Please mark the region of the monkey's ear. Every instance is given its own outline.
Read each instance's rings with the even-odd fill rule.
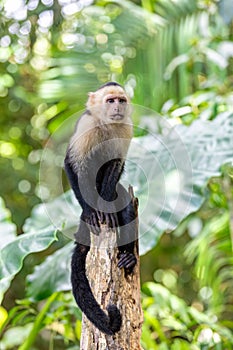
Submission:
[[[95,103],[95,92],[89,92],[88,95],[89,99],[88,97],[87,105],[89,108],[93,106]]]

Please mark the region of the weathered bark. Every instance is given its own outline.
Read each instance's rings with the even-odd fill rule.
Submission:
[[[141,329],[143,317],[140,300],[140,276],[138,248],[138,241],[136,241],[134,249],[137,260],[137,264],[132,275],[125,275],[124,269],[117,268],[118,257],[118,250],[116,246],[116,232],[107,230],[104,225],[99,236],[92,235],[92,245],[87,258],[87,275],[94,295],[104,311],[108,304],[115,304],[119,309],[122,316],[122,325],[120,331],[113,336],[107,336],[101,332],[90,323],[83,314],[81,343],[80,350],[138,350],[142,349],[140,345]],[[137,214],[137,200],[133,196],[132,188],[129,189],[134,205]]]

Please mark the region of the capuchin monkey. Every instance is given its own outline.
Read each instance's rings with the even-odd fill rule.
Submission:
[[[73,252],[71,266],[71,278],[73,294],[78,305],[90,321],[100,330],[108,335],[112,335],[120,330],[122,321],[119,309],[114,305],[108,305],[107,310],[108,314],[103,311],[93,296],[86,274],[86,257],[90,247],[90,232],[97,235],[100,233],[100,225],[105,224],[110,229],[116,229],[118,233],[117,238],[119,253],[118,268],[124,268],[126,273],[131,273],[137,261],[134,252],[134,245],[136,228],[135,219],[135,212],[129,194],[119,182],[124,166],[126,156],[133,132],[130,101],[122,86],[115,82],[108,82],[95,92],[90,92],[86,106],[86,110],[77,123],[75,131],[69,143],[65,159],[65,170],[74,193],[82,209],[78,231],[75,235],[75,248]]]

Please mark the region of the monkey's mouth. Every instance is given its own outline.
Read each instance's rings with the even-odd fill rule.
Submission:
[[[115,114],[111,116],[111,119],[114,120],[121,120],[125,117],[124,116],[123,114]]]

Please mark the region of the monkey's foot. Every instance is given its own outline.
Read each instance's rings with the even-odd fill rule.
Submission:
[[[124,253],[120,253],[120,255],[118,265],[119,268],[124,268],[128,270],[130,270],[130,272],[132,272],[135,265],[136,265],[137,261],[137,260],[134,254],[133,253],[125,252]]]

